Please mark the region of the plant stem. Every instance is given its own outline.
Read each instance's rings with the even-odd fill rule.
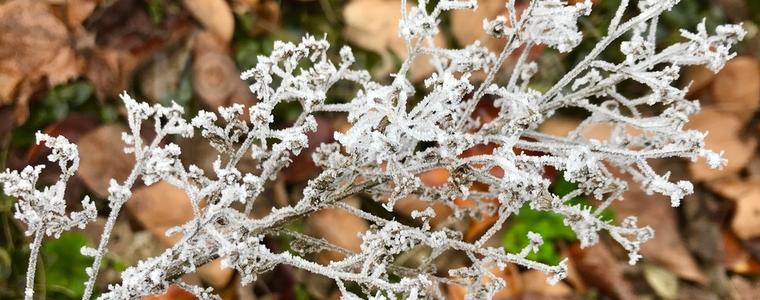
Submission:
[[[44,229],[39,229],[41,230],[36,231],[33,243],[30,245],[31,249],[29,259],[27,271],[26,285],[24,295],[25,293],[25,300],[32,300],[34,292],[34,282],[37,260],[38,255],[44,233]]]

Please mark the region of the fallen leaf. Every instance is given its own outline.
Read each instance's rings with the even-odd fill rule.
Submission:
[[[281,2],[272,0],[232,0],[232,9],[237,17],[246,21],[240,22],[244,30],[249,34],[253,36],[259,35],[265,33],[273,33],[280,29],[281,15]],[[334,18],[332,11],[325,11],[325,15],[329,20]]]
[[[103,101],[110,97],[116,96],[130,86],[134,71],[157,53],[179,44],[185,41],[193,28],[192,19],[188,12],[173,1],[162,1],[165,9],[160,22],[156,22],[148,13],[144,1],[121,0],[117,1],[98,1],[101,5],[96,12],[86,20],[86,29],[94,38],[93,47],[80,50],[81,54],[87,61],[86,77],[92,82],[99,100]]]
[[[731,222],[731,226],[734,232],[742,239],[748,239],[760,236],[760,186],[754,185],[735,199],[736,205],[734,215]]]
[[[760,178],[751,178],[743,179],[736,175],[731,175],[733,176],[724,177],[709,181],[707,184],[711,191],[724,198],[735,201],[743,195],[744,195],[756,186],[760,186]]]
[[[318,170],[318,168],[312,159],[312,155],[319,145],[333,141],[333,136],[334,130],[331,123],[327,118],[320,116],[316,116],[317,127],[317,131],[310,131],[306,133],[308,140],[308,146],[306,149],[302,149],[298,155],[291,155],[292,162],[285,168],[283,170],[285,180],[290,183],[295,182],[303,182],[315,176]]]
[[[478,1],[478,7],[474,10],[453,10],[450,12],[451,30],[452,35],[459,45],[464,46],[472,44],[473,42],[480,41],[480,44],[498,55],[502,50],[506,43],[506,39],[502,38],[494,38],[486,34],[483,28],[483,19],[492,20],[501,15],[507,17],[509,23],[509,14],[506,8],[507,0],[486,0],[484,1]],[[521,47],[514,51],[507,57],[502,65],[502,69],[513,65],[525,47]],[[530,50],[527,60],[531,61],[541,53],[545,47],[544,45],[534,45]],[[517,1],[516,6],[516,10],[519,15],[528,7],[528,1]],[[474,72],[472,78],[478,80],[484,80],[486,75],[484,72]]]
[[[643,271],[644,277],[647,282],[652,288],[658,296],[664,299],[675,299],[678,294],[679,286],[678,278],[674,274],[663,268],[649,264],[643,264]]]
[[[165,182],[161,181],[152,185],[139,188],[135,190],[131,198],[126,203],[126,207],[130,214],[167,246],[171,246],[181,239],[181,234],[177,234],[170,236],[165,235],[166,230],[172,227],[183,224],[191,220],[193,216],[193,212],[190,204],[190,200],[183,190]]]
[[[570,296],[573,292],[571,288],[568,285],[561,281],[553,285],[548,284],[547,281],[548,276],[543,272],[536,270],[528,270],[521,274],[523,286],[523,293],[533,293],[550,297],[565,297]]]
[[[627,216],[638,216],[638,226],[649,226],[655,230],[655,237],[642,244],[641,253],[645,259],[668,269],[682,278],[701,283],[705,283],[707,279],[697,265],[692,256],[686,247],[678,226],[675,211],[667,197],[659,194],[647,195],[635,181],[631,180],[630,175],[624,174],[613,174],[629,182],[629,189],[623,194],[624,201],[615,201],[611,204],[617,222],[622,222]]]
[[[216,37],[212,34],[208,32],[201,32],[195,36],[195,44],[193,52],[193,88],[195,92],[207,107],[214,110],[221,106],[225,106],[233,102],[251,105],[254,101],[253,95],[248,90],[246,83],[240,79],[240,72],[237,68],[234,62],[227,52],[226,46]]]
[[[123,149],[126,146],[121,139],[121,133],[128,131],[124,125],[112,124],[100,127],[84,135],[77,143],[80,154],[80,166],[77,174],[84,181],[88,188],[94,192],[99,198],[106,198],[108,195],[109,182],[111,178],[115,179],[117,182],[121,182],[129,176],[135,162],[134,157],[125,153]]]
[[[81,27],[83,22],[91,15],[97,6],[96,0],[68,0],[66,3],[66,21],[69,26],[76,28]]]
[[[193,213],[189,197],[183,190],[165,182],[160,181],[152,185],[139,188],[135,190],[132,196],[126,203],[126,209],[132,216],[166,246],[171,246],[181,239],[182,235],[178,233],[170,236],[166,236],[166,231],[170,228],[184,224],[193,219]],[[216,259],[200,267],[197,273],[202,279],[216,288],[225,287],[235,271],[230,268],[221,268],[220,260]]]
[[[686,95],[690,98],[699,97],[706,92],[715,78],[715,73],[704,66],[701,65],[697,66],[690,66],[686,67],[684,73],[683,78],[684,84],[689,85],[689,89]]]
[[[757,142],[756,138],[752,136],[742,137],[741,134],[744,124],[739,118],[731,114],[722,112],[715,108],[711,107],[704,107],[699,112],[692,116],[685,127],[689,129],[693,129],[709,133],[705,139],[705,147],[717,152],[725,151],[724,156],[728,160],[728,164],[722,169],[712,169],[705,163],[704,159],[700,159],[690,164],[691,179],[695,181],[705,181],[720,178],[737,172],[745,167],[753,156]]]
[[[429,207],[433,208],[435,215],[430,221],[430,225],[434,228],[438,228],[438,225],[443,223],[452,213],[452,209],[441,201],[428,202],[421,200],[415,196],[409,196],[398,200],[394,207],[394,211],[410,219],[412,211],[423,211]]]
[[[231,41],[234,31],[234,17],[228,4],[223,0],[183,0],[183,4],[202,25],[211,32],[226,43]]]
[[[524,279],[522,275],[514,264],[509,264],[503,269],[492,268],[488,270],[494,275],[504,280],[507,285],[493,295],[492,299],[496,299],[503,300],[512,299],[517,296],[523,291]],[[457,300],[464,300],[468,289],[468,287],[457,284],[448,284],[447,287],[448,299]]]
[[[44,2],[36,1],[9,1],[0,5],[0,105],[6,105],[11,103],[15,100],[17,107],[16,116],[17,122],[24,122],[28,116],[27,104],[30,96],[39,86],[43,79],[47,78],[48,84],[58,84],[78,76],[81,71],[81,65],[76,58],[68,44],[69,35],[65,24],[55,16],[48,6]]]
[[[760,263],[751,256],[737,236],[729,230],[722,230],[721,235],[723,254],[722,259],[722,263],[727,269],[739,274],[752,275],[760,275]]]
[[[621,300],[633,300],[638,298],[633,292],[631,284],[625,279],[622,268],[619,261],[615,258],[605,244],[601,243],[582,249],[577,242],[569,247],[570,256],[576,269],[587,284],[595,287],[607,294]]]
[[[749,120],[760,105],[760,65],[754,57],[746,56],[741,56],[730,60],[726,65],[715,77],[712,87],[712,93],[715,100],[714,106],[720,111],[732,114],[736,116],[743,122]]]
[[[308,230],[317,236],[323,238],[332,244],[357,253],[361,251],[360,247],[362,240],[358,234],[366,232],[369,228],[367,221],[348,212],[339,208],[325,208],[307,217],[306,220]],[[324,263],[341,260],[344,256],[339,253],[331,251],[323,251],[319,256],[319,260]],[[347,201],[354,206],[359,206],[358,197]]]
[[[162,100],[166,100],[178,90],[182,74],[186,67],[190,57],[191,43],[187,42],[185,45],[169,51],[157,54],[139,77],[140,91],[147,97],[148,101],[158,102]]]
[[[352,1],[344,7],[343,12],[346,28],[344,32],[346,39],[359,46],[375,52],[381,56],[382,65],[374,72],[379,75],[387,75],[394,70],[394,55],[403,58],[407,57],[407,50],[405,44],[398,31],[398,21],[401,16],[400,7],[402,3],[398,0],[366,0],[362,1]],[[429,55],[420,55],[416,57],[410,68],[410,80],[418,81],[426,77],[433,71],[433,67],[429,62]],[[444,46],[445,42],[444,37],[440,34],[434,37],[434,44],[439,47]]]
[[[563,137],[568,135],[572,131],[577,128],[582,121],[583,120],[575,118],[560,116],[556,116],[550,118],[546,120],[540,124],[538,130],[543,133]]]
[[[474,10],[454,10],[450,12],[451,26],[451,32],[459,45],[468,45],[476,41],[480,40],[484,46],[493,51],[500,51],[505,45],[504,39],[498,39],[487,36],[483,27],[483,19],[492,20],[500,15],[507,15],[506,0],[487,0],[485,1],[478,1],[478,7]]]
[[[160,295],[148,296],[140,298],[143,300],[193,300],[197,299],[193,294],[183,289],[176,285],[171,285],[166,292]]]
[[[87,67],[85,73],[86,78],[92,83],[95,90],[95,94],[98,99],[102,101],[110,97],[117,95],[126,89],[130,82],[132,73],[139,62],[137,58],[131,54],[124,51],[105,47],[93,49],[87,57]]]
[[[733,276],[730,281],[731,289],[731,299],[742,300],[747,300],[760,299],[760,282],[755,282],[751,283],[747,280],[739,276]]]
[[[41,131],[51,136],[64,136],[71,142],[75,143],[79,141],[81,137],[93,130],[98,126],[99,120],[95,115],[84,113],[70,113],[63,120],[50,124]],[[39,144],[33,144],[26,153],[26,161],[30,163],[39,161],[40,156],[46,156],[51,152],[50,148],[46,147],[44,143]]]

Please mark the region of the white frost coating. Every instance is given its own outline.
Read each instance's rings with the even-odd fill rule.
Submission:
[[[488,270],[511,263],[545,272],[552,284],[568,274],[565,260],[554,267],[525,258],[544,242],[539,234],[529,233],[529,244],[520,253],[507,253],[504,249],[483,246],[521,206],[563,215],[564,223],[575,231],[583,247],[595,244],[604,231],[628,251],[630,264],[638,261],[641,244],[655,235],[650,227],[638,227],[632,215],[619,225],[600,220],[600,212],[623,194],[629,184],[611,173],[611,167],[629,174],[646,192],[667,195],[674,206],[694,189],[688,181],[671,182],[668,174],[657,174],[646,161],[663,157],[705,158],[709,166],[720,169],[727,162],[719,153],[704,149],[704,133],[682,128],[690,116],[699,110],[699,103],[684,99],[685,91],[673,86],[682,65],[703,64],[716,71],[735,55],[728,50],[745,35],[738,25],[719,26],[711,36],[702,22],[694,32],[681,31],[684,41],[656,51],[654,39],[658,17],[678,1],[638,1],[638,12],[623,20],[629,1],[623,0],[605,35],[583,60],[544,93],[529,88],[530,79],[541,67],[527,59],[530,48],[542,44],[562,52],[572,51],[583,39],[577,19],[590,13],[591,1],[571,5],[559,0],[532,0],[524,11],[516,12],[514,0],[507,3],[508,16],[484,21],[484,28],[492,37],[506,40],[502,53],[492,53],[477,42],[460,49],[441,49],[432,44],[442,13],[455,9],[475,9],[476,1],[446,0],[433,4],[423,0],[408,10],[404,0],[399,28],[410,53],[389,85],[373,81],[367,71],[350,69],[355,59],[349,47],[340,48],[338,61],[328,59],[329,42],[307,35],[300,43],[276,42],[270,56],[259,56],[257,65],[241,74],[260,101],[251,107],[235,106],[220,108],[218,113],[201,111],[187,123],[180,106],[152,106],[122,94],[128,114],[129,131],[121,136],[136,159],[135,167],[124,182],[111,181],[108,191],[109,216],[98,249],[82,248],[82,254],[95,257],[84,298],[89,299],[116,217],[131,194],[132,185],[140,178],[147,184],[162,180],[185,190],[192,204],[194,219],[167,232],[184,234],[180,241],[160,255],[137,263],[122,273],[122,281],[102,294],[101,299],[130,299],[161,292],[200,265],[221,256],[223,266],[237,269],[245,282],[255,281],[257,275],[283,264],[332,278],[345,299],[443,298],[445,284],[467,284],[469,299],[487,299],[507,283]],[[63,174],[56,184],[37,190],[36,185],[42,166],[0,173],[5,193],[18,199],[15,216],[28,226],[27,235],[34,235],[25,297],[32,298],[36,256],[43,236],[56,236],[73,226],[82,226],[95,217],[95,207],[87,198],[82,201],[85,210],[67,216],[63,196],[67,181],[76,171],[79,159],[76,148],[63,137],[37,136],[54,150],[48,159],[59,163]],[[336,142],[319,146],[312,159],[324,170],[307,184],[302,199],[293,205],[275,209],[263,218],[251,218],[252,204],[290,159],[309,145],[306,133],[316,130],[315,112],[344,112],[352,126],[346,133],[335,133]],[[361,250],[357,253],[287,228],[287,224],[324,208],[341,208],[372,223],[370,230],[362,235]],[[428,202],[441,201],[454,211],[444,222],[431,223],[437,212],[429,208],[411,213],[421,226],[410,226],[367,213],[341,201],[357,192],[367,194],[391,211],[399,199],[411,195]],[[174,143],[160,143],[171,136],[191,137],[197,130],[219,153],[210,175],[195,166],[181,164],[182,150]],[[535,129],[564,106],[584,109],[591,115],[567,136],[551,136]],[[485,213],[497,213],[498,221],[475,241],[469,242],[451,225],[469,217],[480,217]],[[274,106],[286,101],[298,101],[304,110],[291,128],[272,129]],[[416,91],[406,77],[418,54],[428,54],[436,72],[427,77],[423,91]],[[562,171],[566,180],[579,184],[577,190],[562,198],[551,193],[543,175],[546,165]],[[326,104],[327,92],[338,81],[350,81],[361,87],[351,102]],[[472,264],[462,268],[435,271],[434,261],[450,249],[466,255]],[[487,124],[470,117],[481,97],[492,98],[499,114]],[[443,186],[428,187],[416,175],[435,168],[446,168],[451,176]],[[607,62],[598,57],[613,41],[628,36],[619,49],[627,57],[621,62]],[[345,254],[345,259],[321,266],[305,254],[327,249]],[[428,257],[411,267],[396,261],[399,254],[415,248],[429,249]],[[587,139],[581,132],[597,123],[613,124],[611,134],[603,141]],[[649,89],[646,95],[632,98],[617,90],[618,83],[633,79]],[[265,236],[288,237],[295,252],[273,252],[263,243]],[[523,49],[507,81],[494,80],[507,57]],[[484,143],[497,145],[492,153],[463,157],[463,151]],[[139,136],[144,120],[152,119],[157,137],[146,142]],[[581,194],[598,201],[594,207],[571,205],[568,200]],[[245,154],[258,164],[253,172],[242,172],[236,167]],[[209,290],[184,284],[180,285],[203,299],[217,299]],[[456,198],[473,199],[474,208],[455,205]],[[363,296],[347,291],[348,281],[360,286]],[[483,82],[472,81],[474,71],[488,74]],[[470,190],[474,182],[489,186],[487,191]],[[505,171],[503,176],[490,173],[495,166]],[[430,147],[419,151],[421,141]],[[530,155],[512,149],[530,150]],[[643,134],[631,134],[627,127]]]

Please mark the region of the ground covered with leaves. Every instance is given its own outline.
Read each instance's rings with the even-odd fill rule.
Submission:
[[[62,135],[78,145],[82,159],[80,169],[67,191],[68,206],[76,211],[83,194],[95,199],[100,216],[108,215],[108,179],[125,180],[135,160],[122,151],[125,111],[117,96],[125,89],[142,100],[163,103],[178,102],[190,116],[199,109],[213,109],[235,103],[250,105],[256,100],[238,74],[255,65],[257,56],[270,53],[274,40],[297,41],[304,34],[325,35],[333,45],[354,45],[357,64],[372,71],[377,80],[390,80],[389,72],[395,69],[407,52],[398,34],[399,0],[182,0],[96,0],[0,1],[0,169],[19,169],[26,165],[45,163],[48,149],[34,143],[34,132]],[[568,256],[571,271],[567,279],[552,287],[545,283],[545,274],[511,265],[498,271],[509,285],[497,295],[498,299],[760,299],[760,159],[757,153],[760,99],[760,2],[752,0],[685,0],[661,18],[659,37],[666,44],[682,38],[676,28],[694,29],[703,18],[711,29],[715,24],[743,22],[748,34],[736,57],[718,75],[702,68],[683,69],[682,86],[690,85],[689,98],[701,99],[702,109],[687,125],[709,133],[705,143],[712,150],[723,150],[730,163],[721,170],[708,169],[704,163],[672,160],[659,163],[659,170],[670,170],[671,178],[695,181],[695,191],[677,210],[657,196],[646,195],[635,187],[605,212],[605,218],[620,220],[632,214],[656,230],[656,237],[642,246],[643,263],[628,267],[624,249],[607,241],[582,250],[559,216],[523,208],[491,242],[514,252],[528,244],[527,231],[541,233],[546,243],[529,258],[553,264]],[[137,187],[117,223],[97,286],[100,291],[118,280],[118,273],[141,259],[156,255],[179,239],[165,236],[165,231],[192,218],[192,208],[183,191],[165,183]],[[240,276],[230,269],[221,269],[217,259],[183,280],[214,288],[225,299],[337,299],[337,288],[326,278],[281,265],[246,287],[240,284]],[[94,224],[45,243],[39,260],[37,298],[76,299],[82,297],[90,259],[78,253],[81,246],[96,244],[105,220],[101,217]],[[301,152],[270,187],[254,211],[264,214],[273,208],[287,206],[299,199],[306,182],[319,171],[310,158],[315,146],[332,140],[335,132],[345,132],[350,125],[343,119],[326,113],[317,118],[318,130],[310,135],[310,150]],[[0,299],[21,299],[29,248],[21,226],[13,217],[13,199],[0,193]],[[594,0],[594,12],[579,23],[588,40],[569,55],[535,47],[529,55],[543,66],[532,88],[542,91],[563,74],[594,46],[593,39],[602,36],[619,0]],[[498,50],[505,45],[485,38],[481,20],[505,14],[504,0],[487,0],[475,11],[456,11],[445,18],[439,45],[462,46],[481,39],[490,50]],[[358,250],[361,240],[356,234],[368,230],[368,222],[344,211],[327,209],[291,226],[294,230],[323,238],[348,250]],[[423,205],[415,199],[403,199],[391,214],[364,196],[351,198],[348,203],[376,214],[411,223],[411,212]],[[209,170],[216,154],[211,147],[196,140],[178,140],[187,162]],[[584,116],[569,109],[540,128],[547,133],[562,134],[574,129]],[[460,224],[467,240],[475,240],[497,220],[495,216]],[[293,123],[301,107],[296,104],[275,107],[275,123],[284,126]],[[420,178],[429,187],[444,184],[450,175],[443,169],[426,172]],[[347,84],[331,91],[327,101],[337,103],[349,100],[356,88]],[[576,188],[557,174],[548,172],[554,179],[553,190],[560,196]],[[483,121],[494,117],[496,111],[486,98],[475,112]],[[287,239],[270,238],[266,246],[281,252],[292,247]],[[182,289],[172,289],[155,299],[191,299]],[[596,126],[586,130],[587,137],[607,136],[610,129]],[[55,168],[46,168],[40,181],[54,182],[59,174]],[[447,290],[449,298],[462,300],[465,288],[453,286]],[[602,55],[611,60],[623,60],[617,44]],[[433,70],[416,65],[411,79],[422,79]],[[341,258],[341,253],[321,252],[317,259],[324,262]],[[446,260],[452,267],[464,264],[465,258],[453,256]],[[493,151],[483,147],[470,150],[471,155]],[[642,87],[632,84],[627,87],[633,93]],[[466,198],[459,205],[472,205]]]

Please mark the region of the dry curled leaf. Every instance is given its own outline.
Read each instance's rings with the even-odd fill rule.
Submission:
[[[739,195],[735,198],[736,204],[734,215],[731,222],[731,226],[734,232],[742,239],[748,239],[760,236],[760,186],[754,185],[751,187],[747,187],[746,191]]]
[[[686,246],[678,227],[675,211],[666,197],[658,194],[654,195],[647,195],[640,186],[630,179],[630,175],[615,174],[624,179],[628,179],[630,185],[628,190],[623,194],[624,201],[613,201],[612,208],[615,212],[616,221],[620,222],[628,216],[638,216],[638,226],[651,226],[656,233],[654,238],[642,244],[641,253],[648,260],[668,269],[682,278],[700,283],[704,283],[707,279],[698,266]]]
[[[621,300],[632,300],[637,298],[630,283],[625,279],[622,268],[619,261],[614,257],[606,245],[600,243],[582,250],[577,243],[572,245],[569,249],[573,263],[581,276],[588,285],[596,287],[605,293]]]
[[[753,156],[757,141],[755,137],[751,136],[743,137],[741,133],[744,123],[734,115],[722,112],[715,108],[711,107],[704,107],[699,112],[692,116],[686,127],[704,132],[708,132],[705,142],[706,148],[715,151],[724,151],[724,157],[728,160],[728,164],[722,169],[712,169],[701,159],[688,165],[691,173],[691,179],[695,181],[706,181],[723,177],[735,173],[744,168]]]
[[[184,224],[193,218],[193,212],[189,197],[183,190],[165,182],[161,181],[151,185],[137,189],[126,203],[126,207],[129,213],[141,224],[166,246],[171,246],[181,239],[182,235],[178,233],[167,237],[166,232],[170,228]],[[221,268],[219,258],[206,264],[197,270],[200,277],[216,288],[226,286],[233,274],[232,268]]]
[[[684,85],[688,85],[688,90],[687,95],[691,98],[700,98],[708,89],[715,78],[715,73],[704,66],[692,66],[686,67],[683,73],[683,79]]]
[[[297,182],[303,182],[314,177],[318,173],[319,169],[312,159],[312,155],[320,144],[332,142],[334,130],[330,121],[326,117],[317,116],[315,119],[317,123],[317,131],[311,131],[306,134],[308,138],[308,147],[304,149],[297,155],[290,154],[292,162],[282,170],[284,178],[288,183]]]
[[[223,0],[183,0],[183,4],[200,23],[207,29],[223,41],[227,43],[231,41],[234,30],[234,17],[228,4]]]
[[[716,75],[712,87],[712,93],[715,100],[714,106],[722,112],[730,113],[738,117],[743,121],[748,120],[754,113],[760,105],[760,66],[755,58],[747,56],[742,56],[733,59],[727,63],[725,67]]]
[[[28,116],[27,105],[29,98],[41,82],[45,79],[49,85],[60,84],[79,75],[82,66],[73,51],[68,45],[69,34],[64,23],[54,15],[50,8],[42,1],[10,1],[0,5],[0,105],[10,104],[15,100],[17,105],[16,116],[17,121],[24,122]]]
[[[733,276],[730,281],[731,289],[731,299],[742,300],[760,299],[760,282],[754,282],[752,283],[745,279],[740,276]]]
[[[125,145],[121,139],[121,133],[127,131],[126,127],[115,124],[103,126],[92,131],[83,136],[77,143],[80,153],[82,153],[78,175],[84,181],[88,188],[101,198],[108,197],[109,180],[112,178],[120,182],[127,178],[135,162],[134,157],[125,153],[124,150]]]
[[[182,74],[186,67],[190,57],[190,42],[176,49],[161,53],[155,56],[152,61],[146,68],[139,77],[139,81],[140,89],[150,101],[158,101],[166,99],[175,91],[179,88],[180,82],[182,78]]]
[[[503,39],[495,39],[487,36],[483,27],[483,19],[491,20],[498,16],[507,14],[506,6],[507,0],[489,0],[487,1],[479,1],[477,9],[473,10],[455,10],[450,13],[451,25],[451,31],[453,36],[460,45],[468,45],[476,41],[481,40],[486,47],[493,51],[498,51],[505,46]]]
[[[343,14],[346,24],[345,35],[348,40],[359,46],[378,53],[382,59],[382,64],[376,72],[381,75],[389,74],[394,68],[394,55],[403,58],[407,57],[407,50],[405,44],[398,31],[398,21],[401,15],[399,0],[365,0],[363,1],[352,1],[344,7]],[[415,58],[410,69],[410,76],[412,81],[421,80],[433,71],[433,67],[429,62],[429,56],[421,54]],[[443,36],[439,34],[434,39],[434,43],[441,48],[445,43]]]
[[[181,288],[176,285],[171,285],[165,293],[158,295],[142,297],[141,300],[193,300],[197,299],[193,294]]]
[[[240,72],[237,68],[234,62],[227,52],[226,47],[222,41],[209,32],[201,32],[195,36],[195,43],[193,51],[193,88],[195,93],[209,109],[215,110],[220,106],[228,105],[231,103],[242,103],[246,105],[251,105],[254,101],[253,97],[248,90],[246,83],[241,80],[239,76]]]
[[[678,278],[671,272],[658,266],[649,264],[645,264],[643,267],[644,278],[657,295],[663,299],[675,299],[678,294],[679,286]]]
[[[503,269],[492,268],[488,270],[492,274],[504,280],[507,284],[507,286],[498,291],[493,295],[492,299],[504,300],[511,299],[519,295],[523,290],[523,282],[524,278],[517,268],[514,264],[509,264]],[[457,300],[464,300],[468,291],[468,287],[461,285],[452,283],[447,285],[448,299]],[[484,283],[488,281],[488,279],[484,279]]]
[[[93,12],[97,6],[96,0],[68,0],[66,3],[66,21],[69,26],[75,28],[81,29],[82,24]]]
[[[536,297],[539,299],[553,299],[571,297],[573,291],[568,285],[561,281],[554,285],[547,284],[547,276],[545,273],[535,270],[529,270],[521,274],[523,286],[523,294],[530,294],[541,295]],[[535,296],[530,299],[534,299]]]
[[[93,85],[96,97],[102,101],[123,91],[127,88],[130,82],[132,74],[139,62],[135,56],[128,52],[106,47],[94,49],[87,57],[87,67],[85,72],[85,76]]]
[[[724,267],[731,271],[739,274],[752,275],[760,275],[760,262],[755,260],[735,234],[728,229],[724,229],[721,233],[722,246],[723,252],[722,259],[722,263]]]
[[[369,228],[367,221],[348,212],[339,208],[326,208],[308,217],[306,220],[308,228],[315,235],[326,240],[332,244],[354,252],[360,252],[360,248],[362,241],[360,234],[366,232]],[[338,261],[344,257],[342,254],[330,251],[323,251],[320,256],[320,261],[327,264],[331,261]],[[348,201],[353,205],[358,205],[358,197]]]

